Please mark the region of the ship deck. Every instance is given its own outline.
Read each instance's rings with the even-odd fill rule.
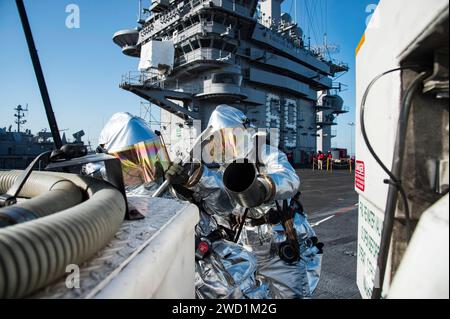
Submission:
[[[320,241],[325,244],[321,279],[318,287],[314,295],[314,299],[357,299],[362,298],[356,285],[357,243],[358,209],[358,196],[354,189],[354,175],[347,170],[337,170],[330,172],[307,169],[302,169],[297,171],[301,179],[302,202],[312,225],[316,224],[315,229]]]
[[[310,223],[314,226],[319,238],[325,245],[321,280],[313,298],[318,299],[346,299],[361,298],[356,284],[357,212],[357,195],[353,187],[353,174],[343,170],[337,170],[333,172],[315,171],[308,169],[297,170],[301,180],[302,201],[309,218]],[[153,217],[132,223],[126,221],[118,233],[110,244],[92,260],[82,266],[81,275],[83,282],[82,289],[68,290],[63,279],[47,287],[31,298],[85,298],[93,293],[116,269],[120,268],[123,263],[133,252],[138,247],[151,237],[160,226],[162,220],[170,219],[185,205],[177,201],[169,201],[162,199],[151,199],[152,206],[172,204],[173,209],[152,207]],[[138,202],[131,201],[137,206]],[[173,212],[167,215],[167,211]]]

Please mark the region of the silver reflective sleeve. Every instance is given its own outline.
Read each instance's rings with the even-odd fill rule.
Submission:
[[[211,215],[218,214],[223,217],[227,217],[232,210],[233,212],[234,204],[225,189],[222,181],[223,171],[220,170],[216,171],[204,167],[203,175],[197,185],[196,185],[190,189],[195,192],[193,195],[197,202],[202,202],[204,210]]]
[[[264,166],[264,173],[270,177],[274,183],[276,188],[276,194],[274,200],[283,200],[293,198],[297,193],[300,186],[300,179],[284,153],[279,151],[278,149],[269,145],[265,145],[265,152],[261,153],[260,160]]]

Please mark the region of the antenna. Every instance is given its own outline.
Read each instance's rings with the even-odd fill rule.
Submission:
[[[14,116],[16,117],[15,123],[17,124],[17,132],[20,133],[20,126],[27,123],[27,120],[23,119],[25,118],[25,113],[23,112],[28,112],[28,103],[25,109],[20,105],[19,105],[14,109],[16,112]]]
[[[138,0],[138,22],[139,24],[143,24],[145,22],[142,17],[143,9],[142,0]]]
[[[16,3],[20,18],[25,35],[30,55],[34,69],[46,113],[49,124],[52,134],[54,143],[56,148],[59,149],[62,147],[62,142],[57,123],[53,110],[48,91],[45,80],[32,34],[31,28],[29,22],[23,0],[16,0]]]
[[[299,24],[297,18],[297,0],[291,0],[294,1],[294,22],[298,24]]]

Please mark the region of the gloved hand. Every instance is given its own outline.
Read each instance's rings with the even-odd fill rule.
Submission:
[[[198,181],[201,177],[202,167],[201,163],[196,162],[183,164],[181,159],[178,158],[169,168],[165,174],[165,178],[173,185],[180,185],[190,187],[194,186]]]

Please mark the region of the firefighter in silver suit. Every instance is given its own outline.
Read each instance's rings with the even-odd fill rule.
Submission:
[[[264,134],[258,134],[242,111],[227,105],[219,105],[212,114],[208,125],[211,135],[202,145],[201,160],[183,164],[179,161],[171,166],[165,175],[174,185],[182,185],[190,190],[194,201],[197,202],[202,212],[201,221],[197,228],[197,236],[212,246],[212,253],[204,259],[199,258],[197,264],[198,279],[196,284],[199,297],[210,298],[224,297],[222,280],[227,277],[242,278],[246,272],[242,267],[231,266],[221,275],[221,267],[215,267],[218,260],[233,256],[234,260],[238,260],[239,253],[227,247],[243,247],[241,254],[246,255],[247,267],[253,267],[252,255],[256,265],[256,274],[249,274],[251,285],[239,280],[239,295],[244,297],[288,299],[297,298],[310,298],[318,283],[320,276],[323,244],[319,243],[314,231],[308,222],[299,199],[300,180],[284,153],[266,141]],[[228,176],[232,165],[240,164],[239,160],[249,167],[241,172],[247,173],[255,167],[255,177],[252,181],[253,193],[246,197],[244,189],[242,192],[229,190],[234,178]],[[237,188],[244,182],[244,176],[234,177]],[[214,249],[215,245],[219,247],[218,255]],[[215,166],[219,168],[212,169],[207,166]],[[234,298],[233,293],[226,297]]]

